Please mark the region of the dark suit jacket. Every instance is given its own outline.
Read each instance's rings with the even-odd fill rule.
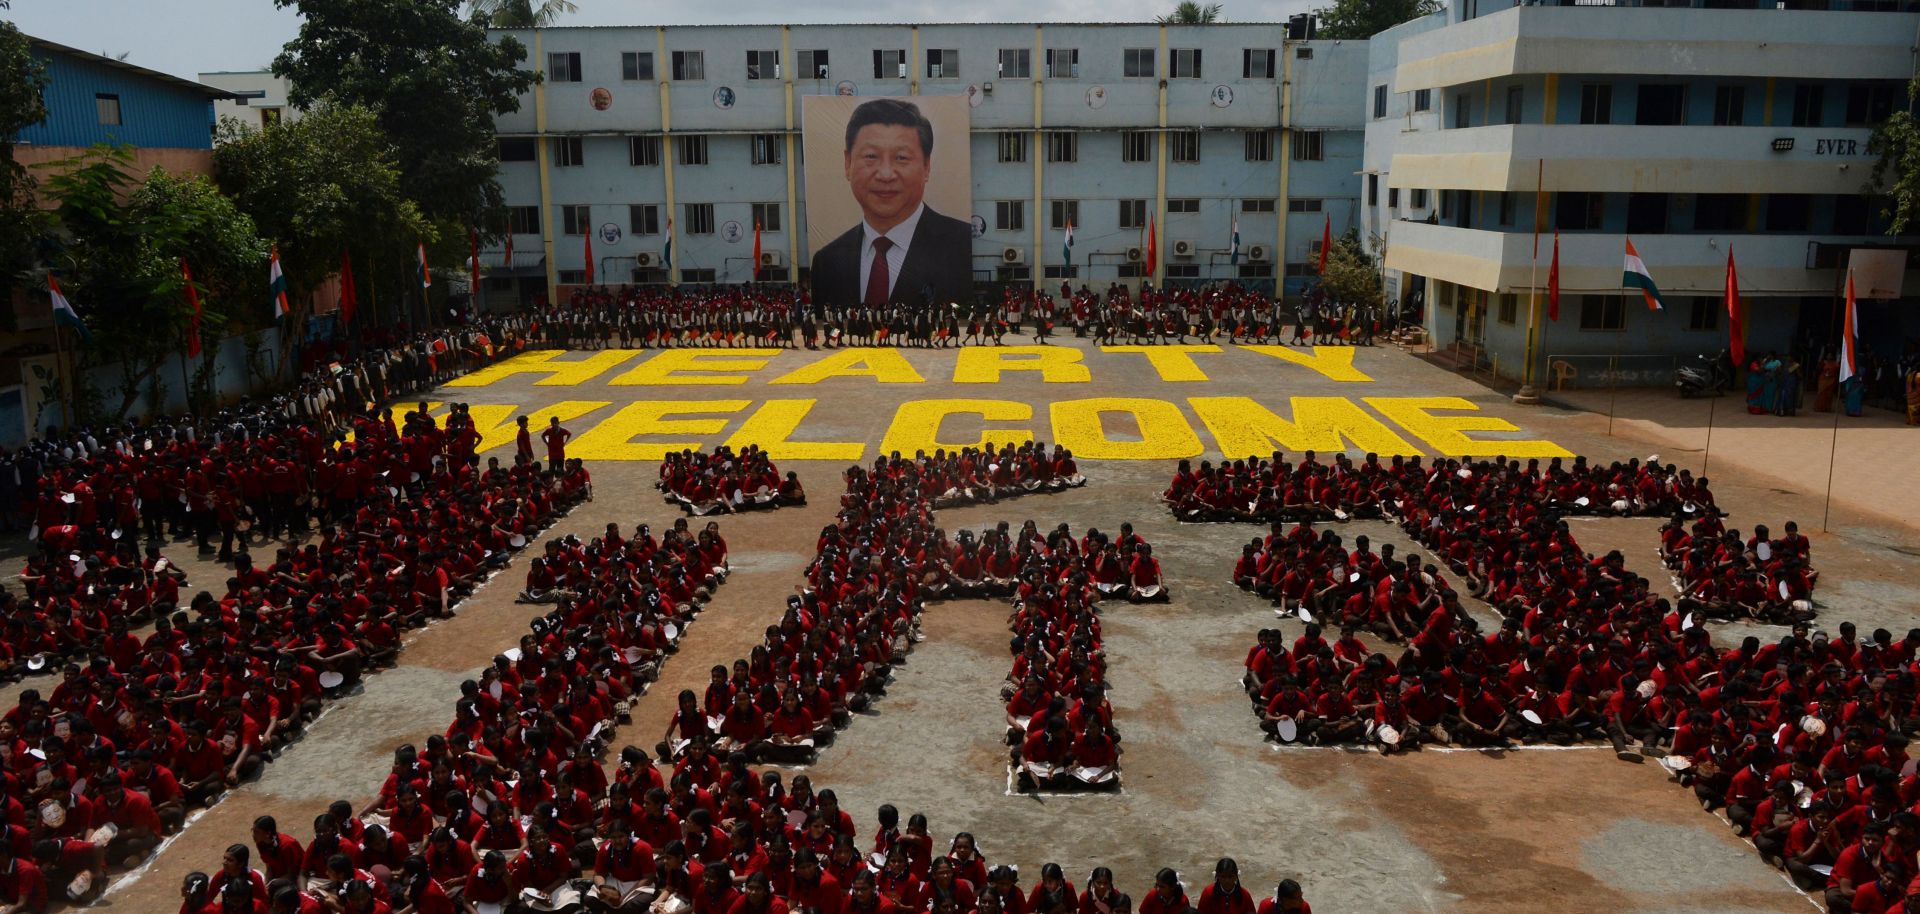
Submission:
[[[890,302],[923,305],[924,291],[931,288],[936,303],[970,303],[973,297],[971,263],[972,226],[967,222],[937,213],[929,207],[922,212],[899,276],[894,278]],[[858,224],[825,246],[812,258],[811,279],[814,300],[831,306],[856,305],[863,300],[866,277],[859,272],[865,226]]]

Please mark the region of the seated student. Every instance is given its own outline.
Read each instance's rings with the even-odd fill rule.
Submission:
[[[1277,884],[1274,896],[1262,901],[1256,914],[1312,914],[1312,908],[1304,899],[1301,885],[1293,879],[1283,879]]]
[[[1187,914],[1191,906],[1176,871],[1170,868],[1163,868],[1156,875],[1153,887],[1145,894],[1138,907],[1139,914]]]
[[[1132,914],[1133,904],[1131,897],[1115,887],[1113,872],[1107,866],[1093,868],[1088,878],[1086,888],[1081,894],[1077,914]]]
[[[1214,881],[1203,889],[1197,907],[1198,914],[1254,914],[1254,903],[1250,893],[1240,883],[1237,862],[1231,858],[1222,858],[1216,862]]]

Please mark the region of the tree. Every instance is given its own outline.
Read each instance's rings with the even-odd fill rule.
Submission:
[[[379,263],[399,265],[409,257],[415,243],[436,233],[404,191],[397,152],[372,111],[355,105],[323,105],[298,120],[286,120],[261,130],[231,118],[223,119],[214,153],[218,183],[256,223],[261,234],[277,243],[290,292],[290,326],[300,326],[306,315],[310,292],[340,269],[342,252],[350,252],[357,260],[357,286],[376,292],[362,301],[377,300],[383,292],[397,302],[402,294],[398,270],[374,271]],[[297,334],[283,335],[281,366],[291,365]],[[255,310],[264,317],[269,302],[263,295]]]
[[[1384,299],[1380,272],[1377,262],[1361,245],[1357,232],[1350,232],[1335,240],[1327,256],[1325,271],[1320,278],[1320,287],[1333,301],[1349,304],[1382,304]]]
[[[471,10],[476,20],[494,28],[530,28],[550,26],[561,14],[576,12],[577,6],[569,0],[541,0],[537,4],[531,0],[471,0]]]
[[[1364,40],[1393,26],[1437,12],[1442,7],[1437,0],[1334,0],[1332,6],[1315,9],[1314,14],[1318,20],[1316,37],[1321,39]]]
[[[182,349],[191,317],[180,263],[189,262],[202,300],[200,332],[203,339],[217,340],[230,315],[243,312],[249,302],[265,302],[267,246],[248,217],[203,176],[175,176],[157,168],[140,180],[131,173],[134,161],[130,147],[100,145],[69,159],[47,165],[56,173],[45,182],[61,231],[51,263],[60,270],[64,290],[88,322],[93,341],[78,355],[83,365],[119,364],[121,372],[116,416],[123,418],[143,394],[158,400],[159,372],[169,355]]]
[[[30,171],[15,160],[13,139],[25,128],[43,122],[47,116],[42,94],[47,82],[44,67],[32,54],[29,40],[12,23],[0,21],[0,300],[5,300],[6,294],[34,262],[37,238],[44,232],[45,220],[34,200],[35,181]]]
[[[1192,0],[1182,0],[1171,13],[1156,18],[1156,22],[1162,24],[1185,25],[1210,24],[1219,21],[1223,6],[1219,3],[1207,4],[1203,5]]]
[[[460,18],[457,12],[464,0],[274,0],[278,7],[297,7],[304,19],[298,34],[273,61],[273,73],[290,81],[289,101],[300,109],[311,109],[324,100],[366,107],[395,146],[403,186],[427,219],[455,226],[499,227],[504,223],[493,116],[519,110],[519,98],[539,76],[518,66],[528,56],[525,47],[509,36],[492,41],[481,24]]]
[[[1920,76],[1916,76],[1908,85],[1909,104],[1894,113],[1874,130],[1869,139],[1868,151],[1878,157],[1864,192],[1871,195],[1885,195],[1886,203],[1882,214],[1890,221],[1886,233],[1897,235],[1907,229],[1920,214],[1920,121],[1915,115],[1916,102],[1920,102]]]

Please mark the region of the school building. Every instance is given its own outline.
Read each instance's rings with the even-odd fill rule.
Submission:
[[[1436,342],[1513,379],[1525,370],[1529,315],[1536,312],[1535,372],[1539,384],[1667,383],[1676,359],[1725,348],[1729,330],[1723,295],[1730,252],[1737,263],[1747,347],[1754,352],[1833,341],[1848,253],[1854,248],[1912,249],[1913,236],[1888,237],[1882,202],[1865,193],[1878,157],[1868,150],[1872,128],[1905,104],[1920,19],[1914,4],[1868,0],[1694,0],[1517,6],[1498,0],[1453,0],[1451,8],[1375,36],[1366,66],[1363,234],[1384,260],[1389,291],[1401,302],[1419,299]],[[1915,324],[1900,301],[1862,301],[1859,315],[1867,348],[1891,359]],[[1652,311],[1620,282],[1628,237],[1665,296],[1665,311]],[[1555,232],[1559,237],[1560,320],[1547,321],[1545,297]]]

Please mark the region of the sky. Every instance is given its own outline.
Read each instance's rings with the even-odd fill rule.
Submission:
[[[29,35],[109,56],[128,53],[128,62],[192,80],[200,72],[265,69],[282,45],[296,35],[300,19],[292,9],[277,9],[272,0],[10,0],[11,9],[0,9],[0,19],[10,20]],[[876,22],[985,22],[1146,21],[1169,10],[1177,0],[838,0],[810,5],[797,16],[793,0],[730,0],[724,4],[683,0],[576,0],[577,12],[563,15],[556,25],[657,25],[662,24]],[[1318,4],[1308,0],[1226,0],[1225,18],[1274,22]]]

